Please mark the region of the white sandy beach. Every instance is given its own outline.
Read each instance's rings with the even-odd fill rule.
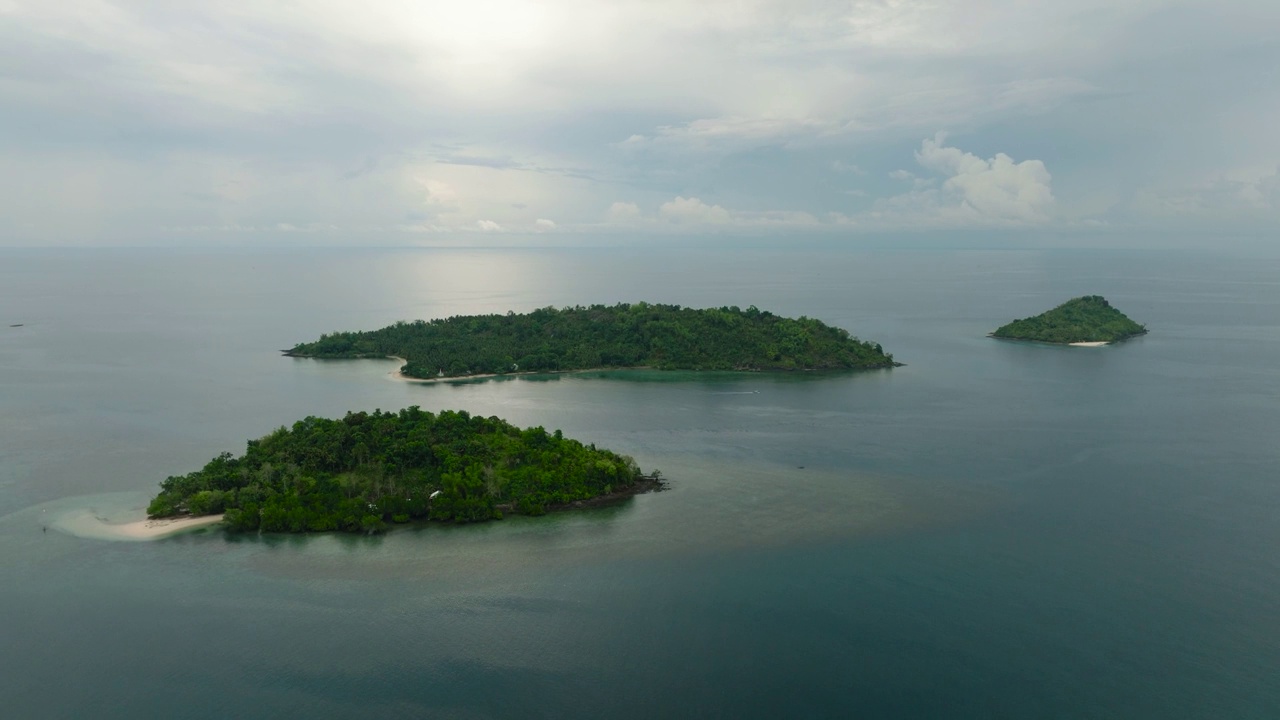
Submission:
[[[222,514],[193,517],[188,516],[158,519],[145,519],[124,523],[112,523],[88,509],[62,517],[53,524],[57,528],[78,536],[122,540],[151,540],[169,536],[190,529],[215,525],[223,521]]]
[[[120,525],[107,525],[107,527],[120,534],[129,537],[139,539],[151,539],[165,536],[189,529],[217,524],[223,521],[224,516],[219,514],[194,517],[187,516],[174,518],[152,519],[146,519]]]
[[[401,370],[407,363],[407,359],[397,356],[388,356],[388,358],[397,361],[399,364],[396,369],[389,373],[389,377],[394,380],[410,382],[423,383],[437,382],[451,378],[423,378],[411,377],[403,374]]]
[[[1070,346],[1079,347],[1099,347],[1108,345],[1111,343],[1104,341],[1097,341],[1095,342],[1083,342],[1069,343]]]

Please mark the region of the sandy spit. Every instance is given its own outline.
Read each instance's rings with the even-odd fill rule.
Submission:
[[[188,516],[154,519],[149,518],[125,523],[111,523],[91,510],[84,510],[66,516],[54,524],[58,528],[77,536],[114,540],[152,540],[165,537],[191,529],[215,525],[223,521],[223,515]]]

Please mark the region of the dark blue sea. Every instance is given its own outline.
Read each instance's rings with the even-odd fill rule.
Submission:
[[[612,248],[456,250],[0,250],[0,716],[10,718],[656,718],[1280,718],[1280,256],[1219,251]],[[669,489],[607,508],[471,526],[401,528],[382,536],[239,536],[208,528],[145,543],[103,539],[83,519],[136,520],[158,483],[301,417],[413,406],[499,416],[519,425],[541,425],[630,455],[670,479]],[[393,380],[394,362],[289,360],[278,351],[331,330],[378,328],[397,320],[636,300],[693,306],[754,305],[783,315],[815,317],[881,344],[906,366],[864,373],[734,374],[628,371],[424,385]],[[989,340],[993,328],[1083,294],[1101,294],[1151,332],[1115,347],[1073,348]]]

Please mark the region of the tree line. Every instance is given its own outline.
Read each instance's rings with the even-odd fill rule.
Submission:
[[[495,417],[473,416],[464,411],[426,412],[415,406],[398,412],[353,412],[338,420],[310,417],[249,442],[244,455],[220,454],[196,472],[167,478],[147,509],[150,517],[225,513],[225,521],[233,530],[275,532],[380,532],[390,524],[418,519],[471,522],[502,518],[503,512],[538,515],[551,508],[622,491],[645,478],[632,458],[564,437],[559,430],[549,433],[542,427],[521,429]]]
[[[1134,321],[1112,306],[1102,296],[1092,295],[1072,299],[1051,310],[1031,318],[1017,319],[999,328],[993,333],[993,337],[1057,343],[1095,342],[1114,342],[1147,332],[1145,326]]]
[[[861,341],[847,331],[807,317],[787,319],[752,306],[699,309],[644,303],[543,308],[531,312],[450,317],[428,321],[399,322],[375,331],[331,333],[287,351],[288,356],[326,358],[405,357],[404,375],[421,378],[645,366],[663,369],[728,370],[788,370],[889,368],[896,364],[879,344]]]

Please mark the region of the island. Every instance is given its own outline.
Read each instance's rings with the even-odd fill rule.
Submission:
[[[249,442],[242,456],[222,453],[196,472],[167,478],[146,511],[150,518],[182,518],[221,515],[231,530],[293,533],[336,531],[374,533],[384,531],[389,524],[423,520],[463,523],[500,519],[506,514],[541,515],[551,510],[600,504],[659,488],[662,482],[657,472],[645,476],[633,459],[537,427],[521,429],[495,417],[474,416],[464,411],[426,412],[415,406],[396,412],[353,412],[338,420],[310,417]]]
[[[763,371],[860,369],[889,368],[898,364],[879,344],[861,341],[847,331],[810,318],[787,319],[751,306],[702,309],[644,303],[542,308],[531,312],[452,317],[427,321],[399,322],[379,330],[360,332],[335,332],[283,352],[288,356],[307,358],[403,358],[402,375],[409,378],[432,379],[615,368]]]
[[[1017,319],[1001,327],[990,335],[996,338],[1034,341],[1058,344],[1093,346],[1109,344],[1147,333],[1145,326],[1134,321],[1112,306],[1102,296],[1091,295],[1072,299],[1053,309],[1039,315],[1024,319]]]

